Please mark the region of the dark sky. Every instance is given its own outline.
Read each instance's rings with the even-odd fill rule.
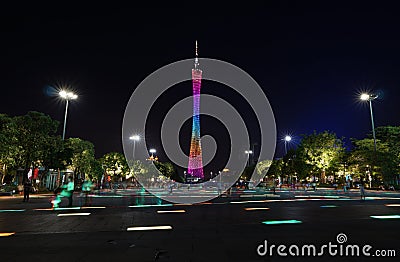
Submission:
[[[68,119],[67,137],[79,137],[94,142],[97,157],[109,151],[122,151],[121,134],[123,116],[126,104],[135,88],[143,79],[155,70],[171,62],[194,57],[194,40],[199,40],[200,57],[216,58],[229,62],[247,71],[265,91],[274,111],[279,139],[287,132],[293,134],[298,142],[301,134],[317,131],[331,130],[341,137],[363,138],[371,129],[368,106],[357,101],[357,94],[363,90],[372,90],[380,93],[381,98],[373,102],[376,125],[400,125],[399,115],[400,109],[400,18],[397,6],[384,4],[379,1],[372,3],[366,1],[340,4],[336,1],[321,1],[314,3],[276,1],[280,4],[261,4],[253,6],[235,6],[231,4],[225,8],[216,8],[205,3],[198,3],[202,7],[157,5],[146,7],[124,6],[70,6],[65,4],[58,6],[18,6],[3,8],[0,20],[1,41],[0,76],[1,95],[0,112],[12,115],[20,115],[32,110],[43,112],[62,123],[65,104],[50,94],[53,87],[64,84],[70,85],[79,96],[78,100],[71,103]],[[280,156],[283,151],[283,143],[279,141],[276,155]],[[190,95],[191,89],[190,84],[184,94]]]

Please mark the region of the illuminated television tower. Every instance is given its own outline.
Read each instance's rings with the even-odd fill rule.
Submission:
[[[202,74],[202,70],[199,69],[198,54],[197,39],[196,41],[195,58],[194,69],[192,69],[193,98],[193,116],[192,131],[190,149],[188,168],[188,172],[191,176],[196,177],[200,179],[204,178],[203,170],[202,157],[202,153],[200,135],[200,94]]]

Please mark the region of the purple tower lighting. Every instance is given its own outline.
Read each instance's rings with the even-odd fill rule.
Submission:
[[[200,94],[202,74],[202,70],[199,69],[198,55],[197,40],[196,43],[196,56],[195,58],[194,69],[192,69],[193,97],[193,116],[192,131],[190,149],[188,168],[188,172],[191,176],[203,179],[204,177],[203,171],[202,156],[200,133]]]

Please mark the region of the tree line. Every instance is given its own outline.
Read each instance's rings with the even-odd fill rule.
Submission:
[[[357,180],[367,182],[376,186],[382,183],[396,185],[400,175],[400,126],[384,126],[376,128],[376,152],[374,148],[374,140],[369,136],[363,139],[351,139],[351,144],[347,148],[344,142],[344,138],[339,138],[335,133],[328,131],[303,135],[297,147],[289,150],[286,155],[279,159],[260,162],[255,166],[245,169],[241,178],[248,179],[254,169],[270,178],[279,177],[291,181],[298,181],[318,178],[319,182],[343,183],[348,175]],[[18,170],[22,169],[25,176],[31,167],[40,167],[45,170],[40,174],[44,176],[50,169],[59,170],[71,169],[75,175],[86,178],[100,180],[105,174],[109,180],[116,181],[127,178],[132,177],[133,171],[129,167],[124,155],[118,152],[110,152],[96,159],[94,146],[92,142],[77,138],[70,138],[63,140],[58,133],[59,122],[40,112],[29,112],[25,115],[12,117],[4,114],[0,114],[0,181],[11,180]],[[165,176],[178,181],[182,180],[171,163],[155,162],[157,169]],[[145,166],[138,165],[134,173],[146,173]]]
[[[382,184],[389,185],[398,185],[400,170],[400,126],[383,126],[376,128],[376,151],[374,147],[374,139],[370,136],[363,139],[350,139],[351,143],[347,148],[345,145],[344,138],[338,138],[334,132],[327,131],[303,135],[301,141],[295,149],[288,150],[287,154],[281,158],[273,160],[267,173],[268,177],[284,177],[287,181],[300,180],[317,180],[323,183],[344,183],[349,177],[354,180],[371,185],[376,187]]]
[[[92,142],[84,140],[80,138],[70,138],[62,140],[61,136],[57,134],[60,123],[49,116],[39,112],[31,111],[25,115],[12,117],[5,114],[0,114],[0,180],[2,184],[6,181],[10,182],[15,178],[17,171],[22,169],[23,174],[26,179],[29,169],[37,167],[41,167],[39,180],[42,180],[49,170],[62,170],[71,169],[76,176],[88,179],[95,179],[99,181],[103,177],[110,182],[125,179],[133,175],[123,154],[119,152],[110,152],[96,159],[95,154],[95,148]],[[157,163],[164,175],[169,177],[173,176],[174,170],[171,163]]]

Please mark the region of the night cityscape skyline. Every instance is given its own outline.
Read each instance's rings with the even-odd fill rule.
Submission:
[[[182,261],[186,262],[221,261],[398,261],[400,213],[400,33],[399,3],[379,1],[290,1],[282,0],[251,4],[234,1],[210,4],[205,1],[131,3],[129,7],[108,2],[91,4],[64,2],[22,4],[18,2],[3,7],[0,17],[0,88],[0,261]]]
[[[366,3],[362,5],[330,5],[283,3],[279,5],[267,4],[255,8],[231,11],[233,15],[215,10],[201,9],[203,27],[190,30],[191,26],[180,21],[190,21],[185,8],[150,9],[144,8],[129,16],[131,9],[113,8],[107,10],[100,8],[91,14],[85,10],[66,9],[55,14],[46,9],[33,12],[14,10],[4,19],[3,28],[4,41],[0,44],[4,53],[1,64],[3,97],[0,111],[12,116],[25,114],[29,111],[39,111],[49,115],[60,122],[60,136],[62,131],[64,103],[58,99],[54,87],[66,85],[79,95],[79,99],[70,103],[67,130],[67,137],[79,137],[95,143],[97,157],[111,151],[122,152],[121,137],[121,123],[126,103],[136,86],[151,72],[169,63],[193,56],[193,43],[196,38],[201,42],[201,57],[221,59],[244,69],[260,84],[268,98],[275,115],[278,138],[276,157],[283,156],[283,143],[280,138],[289,133],[294,136],[294,143],[300,140],[300,135],[318,131],[329,130],[346,139],[346,145],[349,146],[349,138],[362,138],[371,132],[368,105],[357,100],[360,91],[371,91],[380,93],[380,98],[373,103],[376,126],[400,125],[396,112],[400,112],[400,106],[397,102],[400,80],[398,74],[400,53],[397,49],[400,39],[395,33],[400,20],[389,6]],[[180,95],[191,95],[190,84],[179,88]],[[171,93],[170,97],[176,97],[177,91]]]

